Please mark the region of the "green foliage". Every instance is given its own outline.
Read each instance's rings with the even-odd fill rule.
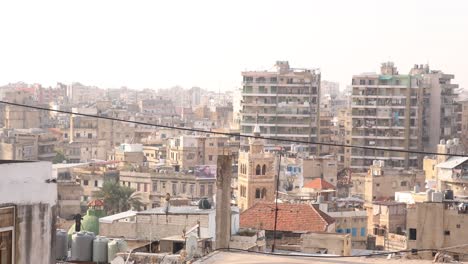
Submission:
[[[53,165],[54,164],[64,163],[62,162],[66,160],[66,159],[65,155],[62,152],[58,151],[57,150],[56,155],[52,161]]]
[[[141,198],[138,193],[135,192],[135,190],[127,186],[122,186],[117,182],[113,180],[110,180],[103,183],[103,185],[100,189],[96,194],[98,198],[103,200],[106,212],[109,214],[113,214],[125,211],[132,209],[137,211],[141,209],[143,205],[141,201]]]

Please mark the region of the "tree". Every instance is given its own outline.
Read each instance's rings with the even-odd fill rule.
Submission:
[[[109,180],[104,182],[102,187],[100,189],[96,194],[97,197],[103,200],[105,209],[108,214],[113,214],[129,210],[131,209],[136,210],[141,210],[142,205],[141,198],[139,194],[136,190],[126,186],[121,186],[118,182],[113,180]]]
[[[66,157],[65,156],[62,152],[58,151],[56,151],[56,155],[52,161],[53,164],[63,163],[63,161],[66,161]]]

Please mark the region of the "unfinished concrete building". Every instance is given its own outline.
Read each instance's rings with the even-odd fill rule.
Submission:
[[[320,115],[319,100],[320,102],[320,74],[319,70],[309,69],[290,68],[288,61],[277,61],[275,67],[276,71],[250,71],[242,72],[243,80],[243,85],[241,105],[241,134],[246,135],[252,135],[255,124],[258,123],[262,129],[261,134],[266,137],[272,137],[293,140],[299,140],[309,142],[316,141],[320,141],[318,120]],[[266,146],[274,146],[280,144],[289,150],[291,143],[287,142],[267,141]],[[311,151],[317,151],[313,145]],[[247,142],[242,142],[245,147]]]

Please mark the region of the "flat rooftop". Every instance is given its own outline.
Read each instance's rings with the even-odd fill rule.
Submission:
[[[432,260],[413,260],[404,258],[387,260],[386,257],[374,257],[370,258],[362,257],[347,257],[329,258],[313,257],[281,256],[276,256],[253,253],[227,252],[214,252],[202,260],[194,263],[224,263],[222,264],[231,263],[241,264],[244,263],[260,263],[264,264],[271,263],[282,263],[305,264],[313,263],[316,264],[329,264],[333,263],[350,264],[360,264],[364,263],[387,264],[401,263],[418,264],[433,263]]]

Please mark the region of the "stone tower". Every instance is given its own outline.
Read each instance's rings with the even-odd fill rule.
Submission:
[[[268,153],[264,152],[264,140],[259,138],[249,138],[249,151],[241,151],[239,156],[238,167],[238,191],[237,195],[238,205],[241,211],[246,210],[259,201],[274,201],[275,197],[275,175],[276,171],[274,167],[275,157],[273,153]],[[255,137],[260,137],[260,128],[258,124],[256,124],[253,133]]]

